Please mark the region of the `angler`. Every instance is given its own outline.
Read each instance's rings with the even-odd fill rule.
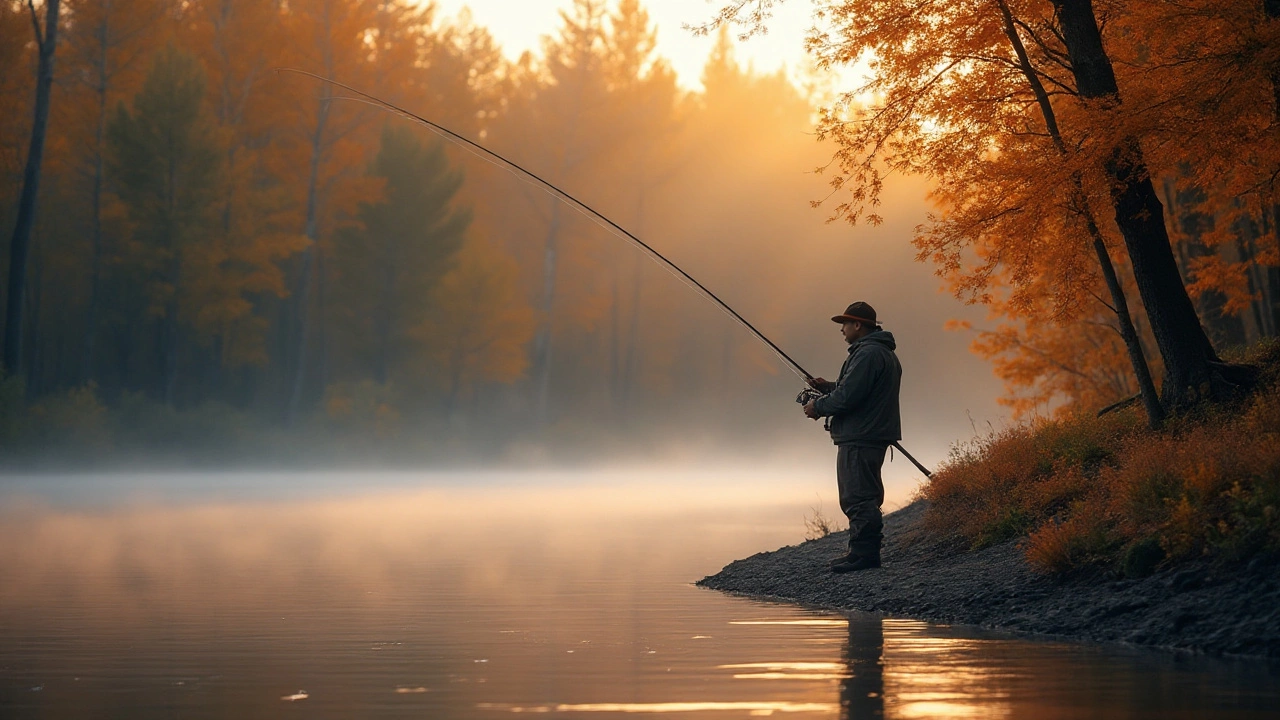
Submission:
[[[843,338],[849,344],[848,353],[836,382],[814,377],[809,383],[816,392],[804,398],[804,414],[811,419],[829,418],[828,427],[832,440],[837,446],[837,479],[840,506],[849,521],[849,552],[831,562],[831,571],[841,573],[880,567],[883,526],[881,507],[884,500],[884,487],[881,472],[888,446],[897,446],[901,436],[899,396],[902,368],[895,354],[896,343],[891,333],[882,329],[873,308],[865,302],[854,302],[843,313],[830,318],[840,325]]]

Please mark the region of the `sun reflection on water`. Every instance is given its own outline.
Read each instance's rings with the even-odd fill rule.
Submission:
[[[744,711],[753,716],[767,716],[777,713],[832,713],[839,707],[832,703],[805,702],[655,702],[651,703],[592,703],[519,706],[491,704],[480,704],[481,708],[503,710],[515,713],[591,712],[596,713],[671,713]]]

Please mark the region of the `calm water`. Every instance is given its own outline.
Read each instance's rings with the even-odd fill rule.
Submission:
[[[1280,671],[1268,665],[1022,639],[866,615],[847,616],[721,596],[689,584],[735,558],[802,539],[805,495],[747,480],[654,474],[650,477],[348,475],[8,478],[0,486],[0,718],[502,718],[530,712],[590,718],[639,714],[712,719],[774,715],[799,718],[928,717],[1275,717],[1280,708]]]

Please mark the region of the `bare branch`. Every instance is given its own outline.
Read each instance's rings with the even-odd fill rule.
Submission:
[[[39,52],[43,57],[45,45],[44,35],[42,32],[36,9],[34,5],[34,0],[27,0],[27,4],[30,12],[36,43]]]

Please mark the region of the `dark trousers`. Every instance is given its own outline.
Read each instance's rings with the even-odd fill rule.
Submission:
[[[840,505],[849,522],[849,539],[850,553],[859,556],[879,557],[882,539],[883,527],[881,509],[884,499],[884,489],[881,470],[886,453],[886,447],[862,447],[851,445],[839,445],[837,457],[837,476]]]

